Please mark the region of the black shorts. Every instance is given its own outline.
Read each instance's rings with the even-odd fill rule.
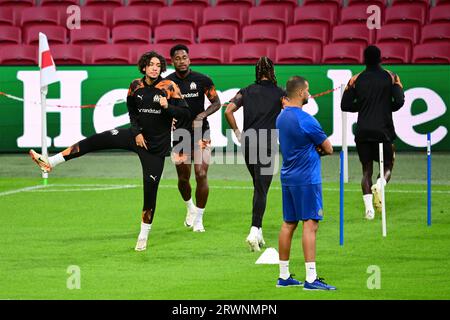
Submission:
[[[356,142],[356,146],[360,161],[363,164],[374,161],[379,162],[379,142]],[[394,145],[390,142],[384,142],[383,145],[384,164],[386,167],[392,165],[394,161],[395,155],[395,149]]]

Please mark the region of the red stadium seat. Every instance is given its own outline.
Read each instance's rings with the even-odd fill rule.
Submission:
[[[422,29],[421,39],[421,43],[442,42],[450,42],[450,23],[435,23],[437,24],[432,24],[424,26]]]
[[[247,43],[260,43],[273,44],[277,45],[283,42],[283,36],[284,29],[282,26],[269,24],[259,24],[255,25],[249,25],[244,27],[242,31],[242,42]]]
[[[330,7],[334,9],[339,15],[339,11],[342,6],[342,2],[344,1],[338,0],[304,0],[303,2],[303,6],[311,6],[309,5],[316,6]]]
[[[325,45],[323,49],[322,62],[326,64],[359,64],[363,63],[363,54],[364,46],[358,44],[352,43],[333,43],[331,44]]]
[[[56,65],[71,65],[75,64],[77,65],[81,65],[86,63],[84,49],[83,51],[83,46],[77,45],[53,45],[51,48],[51,53],[53,58]]]
[[[203,25],[212,24],[232,24],[238,27],[242,27],[247,24],[247,17],[248,13],[247,10],[242,10],[239,6],[226,5],[222,5],[224,6],[209,7],[204,10],[203,15]]]
[[[81,7],[80,18],[80,22],[82,27],[95,25],[98,26],[106,26],[108,23],[107,11],[104,10],[100,7]]]
[[[220,24],[218,25],[205,25],[200,27],[198,31],[198,39],[200,43],[215,43],[229,45],[237,44],[239,40],[238,34],[239,30],[237,26],[231,25],[224,25]]]
[[[310,5],[303,7],[298,7],[294,12],[294,24],[314,23],[328,26],[329,29],[337,23],[338,17],[337,10],[334,9],[334,7],[315,5]]]
[[[435,6],[445,5],[446,4],[450,4],[450,0],[435,0]]]
[[[266,56],[275,61],[275,46],[270,46],[263,44],[254,44],[246,43],[244,44],[238,44],[230,47],[230,63],[239,64],[252,64],[256,63],[261,56]]]
[[[209,6],[209,0],[172,0],[172,6],[193,6],[197,8],[205,8]]]
[[[297,42],[306,43],[314,43],[322,45],[328,44],[329,40],[329,30],[328,26],[323,25],[309,24],[304,24],[298,25],[289,26],[286,31],[286,42],[291,43]]]
[[[5,45],[0,47],[0,64],[5,65],[38,65],[38,47],[29,45]]]
[[[430,12],[430,16],[429,19],[430,23],[446,22],[449,23],[450,21],[450,3],[448,4],[444,4],[431,8]]]
[[[168,5],[168,4],[167,0],[128,0],[128,5],[131,6],[143,6],[154,7],[158,7],[160,8]]]
[[[187,45],[188,44],[195,44],[194,31],[193,27],[185,25],[174,24],[170,25],[157,26],[154,31],[154,42],[158,44],[161,43],[167,43],[174,44],[179,43]]]
[[[240,8],[243,9],[249,10],[252,7],[256,5],[256,1],[254,0],[217,0],[216,2],[216,6],[228,5],[232,5]]]
[[[362,44],[366,46],[374,43],[375,36],[373,31],[368,29],[366,25],[362,24],[363,25],[344,25],[334,26],[332,33],[332,43],[341,42],[348,42],[353,41],[351,42]]]
[[[42,7],[50,6],[53,7],[67,7],[71,5],[76,5],[80,6],[80,0],[41,0],[40,3]]]
[[[386,9],[385,18],[385,23],[408,23],[413,22],[419,26],[424,24],[426,20],[427,15],[427,11],[419,4],[398,4],[400,5],[390,7]]]
[[[34,0],[0,0],[0,7],[8,6],[15,7],[32,7],[36,5],[36,1]]]
[[[298,5],[298,0],[260,0],[259,5],[262,6],[271,5],[275,5],[279,7],[282,7],[292,12]]]
[[[410,4],[416,5],[420,5],[426,11],[427,11],[430,5],[430,0],[392,0],[391,5],[394,6],[407,4],[405,5],[412,5]]]
[[[112,44],[108,44],[104,45],[98,45],[93,48],[92,57],[92,64],[130,64],[129,46],[125,45]]]
[[[367,8],[369,7],[365,4],[354,4],[356,5],[346,7],[341,10],[341,24],[362,24],[367,25],[367,19],[372,15],[369,13],[367,13]],[[383,20],[384,14],[383,16],[384,11],[385,10],[381,9],[381,21],[384,21]]]
[[[82,28],[78,29],[71,30],[70,35],[70,43],[74,44],[91,45],[107,44],[109,41],[109,28],[102,26],[91,25],[93,26],[83,26]]]
[[[416,45],[413,50],[413,56],[412,63],[420,63],[443,64],[450,64],[450,45],[447,41],[447,43],[436,43],[424,44]]]
[[[21,30],[19,27],[9,26],[3,26],[1,27],[0,38],[0,45],[13,44],[21,44],[22,40],[21,35]]]
[[[13,26],[15,23],[14,16],[14,12],[13,8],[9,7],[5,7],[0,9],[0,27],[7,26]]]
[[[39,44],[39,34],[40,32],[44,33],[47,37],[48,41],[50,45],[59,44],[67,44],[67,28],[60,26],[34,26],[27,28],[24,34],[24,44],[37,45]]]
[[[266,24],[270,23],[282,26],[283,28],[292,23],[292,15],[290,11],[282,7],[279,7],[275,5],[270,6],[266,6],[254,7],[250,9],[249,14],[249,24],[265,23]]]
[[[348,6],[351,7],[349,6],[361,5],[361,4],[366,6],[366,7],[370,5],[377,5],[383,8],[386,6],[386,0],[348,0]]]
[[[228,62],[225,57],[225,52],[223,52],[227,49],[219,44],[196,44],[189,46],[189,58],[193,64],[222,64]]]
[[[119,7],[125,4],[123,0],[85,0],[84,2],[85,6],[100,6],[104,8],[110,8]]]
[[[145,44],[149,44],[151,41],[151,30],[149,27],[131,24],[132,25],[123,25],[112,28],[112,44],[127,44],[132,45]]]
[[[164,7],[159,9],[158,16],[158,26],[161,26],[169,24],[188,25],[195,27],[201,22],[200,12],[193,7],[185,6],[180,6],[175,9],[172,7]]]
[[[397,24],[389,24],[382,26],[382,28],[378,30],[377,35],[377,43],[389,42],[392,43],[406,43],[412,45],[419,42],[419,29],[416,25],[412,23],[408,24],[401,24],[395,23]]]
[[[143,54],[150,51],[154,51],[161,55],[166,59],[168,64],[172,63],[171,62],[170,55],[170,50],[173,46],[173,44],[153,44],[149,45],[145,45],[133,46],[130,48],[131,54],[131,63],[136,65],[138,61],[142,54]]]
[[[407,44],[397,43],[381,43],[377,45],[381,52],[382,62],[385,64],[403,64],[410,63],[411,59],[411,45]]]
[[[37,25],[43,26],[46,25],[59,25],[59,12],[56,8],[34,7],[32,8],[27,8],[22,11],[21,24],[22,28]]]
[[[154,8],[149,8],[142,6],[134,6],[132,7],[118,7],[113,10],[113,26],[117,27],[117,26],[133,24],[137,26],[145,26],[150,27],[157,21],[153,19],[157,17],[157,10]]]
[[[292,43],[282,44],[277,46],[276,51],[276,63],[283,64],[316,64],[321,62],[321,44],[314,44]]]

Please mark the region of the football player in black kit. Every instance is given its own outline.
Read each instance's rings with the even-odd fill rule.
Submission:
[[[207,175],[211,153],[210,146],[211,142],[207,117],[220,109],[221,105],[212,80],[207,76],[190,69],[189,50],[186,46],[180,44],[171,48],[170,53],[172,61],[176,71],[165,78],[177,84],[191,112],[191,119],[186,122],[186,119],[177,121],[174,133],[174,146],[172,154],[175,163],[178,176],[178,188],[187,208],[187,212],[184,224],[188,227],[192,227],[194,232],[204,232],[203,215],[207,200],[209,191]],[[190,180],[193,159],[196,182],[196,203],[193,202]],[[205,95],[211,104],[205,109]]]
[[[176,84],[169,80],[161,79],[161,73],[166,70],[166,60],[156,52],[150,51],[140,57],[138,64],[139,71],[144,74],[143,78],[135,79],[130,85],[127,98],[127,105],[131,123],[131,127],[126,129],[115,129],[94,135],[76,143],[63,151],[47,159],[30,149],[30,155],[43,171],[49,172],[55,166],[66,161],[76,158],[93,151],[109,149],[123,149],[135,152],[139,157],[142,166],[143,178],[144,200],[142,215],[141,229],[135,249],[137,251],[142,251],[146,249],[148,235],[151,228],[155,212],[157,191],[164,165],[164,157],[170,150],[172,118],[190,118],[190,112],[185,101],[182,99],[180,91]]]

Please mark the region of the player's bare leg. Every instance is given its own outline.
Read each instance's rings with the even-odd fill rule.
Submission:
[[[373,196],[371,188],[372,186],[373,164],[371,160],[370,162],[364,163],[362,165],[363,176],[361,181],[361,185],[363,194],[363,199],[365,207],[365,218],[369,220],[373,220],[375,216],[375,211],[373,205]]]
[[[185,159],[181,160],[177,165],[176,163],[176,167],[178,178],[178,188],[181,195],[186,204],[187,210],[186,217],[184,223],[185,226],[191,228],[193,224],[196,213],[195,206],[192,200],[192,191],[190,183],[191,169],[191,163]]]
[[[194,232],[204,232],[205,230],[203,224],[203,215],[206,205],[209,193],[209,188],[207,178],[207,173],[208,171],[211,153],[209,146],[202,148],[194,152],[194,168],[196,180],[196,200],[197,214],[194,220],[194,224],[193,229]]]
[[[298,222],[283,222],[279,235],[279,276],[276,287],[280,287],[299,286],[302,284],[300,281],[293,279],[291,274],[289,270],[289,261],[291,246],[293,235],[297,227]]]

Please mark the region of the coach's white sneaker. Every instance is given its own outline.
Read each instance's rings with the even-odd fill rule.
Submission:
[[[147,242],[147,238],[138,238],[137,243],[135,249],[135,251],[144,251],[146,250]]]
[[[195,217],[195,211],[188,208],[187,210],[186,217],[184,222],[184,226],[190,228],[192,228],[194,223]]]
[[[46,158],[45,158],[40,154],[31,149],[29,152],[29,154],[34,162],[39,166],[41,170],[48,173],[49,172],[53,169],[52,168],[50,164]]]
[[[373,196],[374,205],[377,210],[380,211],[382,210],[382,198],[381,191],[380,187],[376,184],[372,185],[371,189]]]
[[[366,210],[365,214],[365,218],[368,220],[373,220],[375,216],[375,213],[373,209],[369,209],[367,210]]]
[[[265,246],[265,242],[263,237],[262,228],[258,228],[258,240],[259,246],[260,248],[264,246]]]
[[[260,251],[259,239],[258,234],[259,236],[259,232],[258,228],[252,226],[249,234],[246,239],[246,243],[248,244],[250,251]]]
[[[203,224],[203,212],[197,212],[197,213],[195,216],[193,224],[193,231],[196,232],[205,232],[205,230]]]

